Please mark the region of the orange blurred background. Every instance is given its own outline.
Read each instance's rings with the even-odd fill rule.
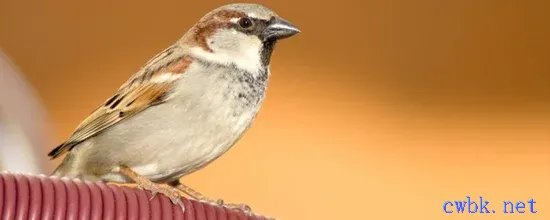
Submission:
[[[361,1],[343,0],[335,2],[273,0],[259,1],[298,26],[302,33],[277,45],[272,62],[272,76],[265,105],[250,130],[234,148],[207,168],[183,178],[187,184],[208,195],[234,202],[246,202],[256,212],[284,219],[457,219],[466,216],[471,219],[550,219],[550,12],[550,2],[543,0],[464,0],[447,1],[429,0]],[[64,140],[86,115],[108,97],[147,60],[175,41],[204,14],[229,1],[86,1],[29,1],[0,0],[0,46],[22,70],[48,110],[55,141],[51,147]],[[466,196],[483,196],[498,213],[493,215],[445,214],[442,208],[444,201],[464,200]],[[502,214],[502,200],[524,201],[535,198],[537,214]],[[50,170],[60,161],[52,161]]]

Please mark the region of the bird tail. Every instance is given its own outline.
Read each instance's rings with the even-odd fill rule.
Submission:
[[[80,143],[76,142],[63,142],[63,143],[59,145],[49,152],[48,155],[50,158],[51,159],[55,159],[65,153],[70,151],[72,148],[78,144]]]
[[[100,181],[101,179],[97,176],[90,174],[82,172],[83,171],[77,168],[79,167],[75,167],[74,160],[74,155],[73,155],[69,153],[50,175],[51,176],[59,177],[63,177],[71,179],[77,179],[91,181]]]
[[[48,157],[52,158],[50,159],[55,159],[57,157],[62,153],[63,147],[66,144],[64,143],[63,143],[59,145],[52,150],[48,153]]]
[[[55,169],[50,175],[50,176],[65,177],[69,177],[74,178],[75,174],[71,174],[71,167],[69,163],[71,163],[71,156],[73,156],[69,154],[67,157],[65,157],[62,161]]]
[[[55,176],[60,177],[64,176],[64,173],[66,172],[63,172],[62,165],[60,165],[49,175],[51,176]]]

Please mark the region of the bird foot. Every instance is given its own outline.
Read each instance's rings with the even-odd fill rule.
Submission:
[[[185,212],[185,207],[183,202],[181,199],[181,195],[178,189],[168,185],[163,185],[155,183],[145,177],[138,174],[127,166],[119,166],[118,169],[120,173],[134,181],[139,189],[148,190],[152,192],[152,197],[149,199],[151,200],[159,193],[163,194],[171,200],[173,204],[180,206],[183,212]]]
[[[202,202],[212,204],[212,205],[225,207],[231,209],[235,209],[243,211],[245,214],[249,215],[253,214],[251,209],[249,205],[244,204],[240,204],[226,203],[221,199],[216,200],[209,198],[193,189],[180,182],[178,181],[170,184],[175,187],[177,189],[195,199]]]
[[[150,199],[150,201],[159,193],[163,194],[164,195],[170,199],[173,204],[178,205],[180,206],[183,212],[185,212],[185,207],[183,202],[181,199],[181,195],[178,190],[170,186],[152,183],[145,183],[143,184],[139,184],[138,183],[137,188],[151,191],[152,195]]]
[[[252,213],[251,207],[245,204],[229,203],[225,203],[224,200],[220,199],[216,200],[208,199],[202,199],[201,201],[212,204],[213,205],[222,206],[231,209],[235,209],[243,211],[245,214],[249,215],[253,214]]]

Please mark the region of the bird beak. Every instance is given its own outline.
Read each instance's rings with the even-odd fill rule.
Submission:
[[[287,38],[299,33],[300,33],[300,30],[295,26],[289,22],[279,17],[274,17],[268,22],[268,26],[264,29],[263,34],[263,39],[264,41],[273,40],[277,40]]]

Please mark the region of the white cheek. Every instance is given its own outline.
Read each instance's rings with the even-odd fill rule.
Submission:
[[[247,38],[243,39],[244,43],[240,45],[240,51],[239,53],[243,55],[243,59],[251,61],[255,60],[259,60],[260,56],[259,55],[261,47],[261,42],[257,37],[253,36],[247,36]]]
[[[228,64],[234,64],[238,67],[252,73],[257,73],[262,69],[261,66],[260,51],[262,43],[256,36],[249,36],[232,29],[217,33],[207,42],[210,48],[215,52],[209,53],[205,51],[200,51],[200,49],[195,49],[195,54],[214,62],[227,65]]]
[[[241,37],[240,44],[238,44],[238,49],[231,55],[234,57],[234,61],[238,66],[242,66],[246,69],[253,69],[257,70],[261,68],[260,51],[261,45],[261,41],[257,37],[253,36],[244,36],[240,34]]]

